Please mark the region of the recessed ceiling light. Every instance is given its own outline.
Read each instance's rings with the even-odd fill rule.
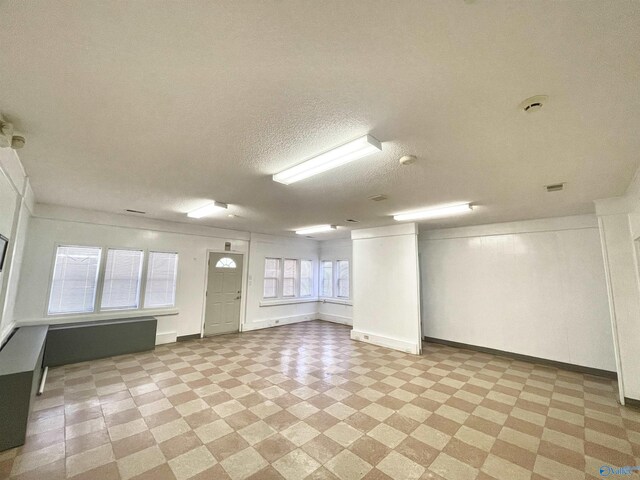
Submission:
[[[223,210],[227,209],[228,205],[224,203],[213,201],[213,202],[201,207],[187,213],[187,216],[193,218],[201,218],[210,214],[216,211]]]
[[[287,185],[340,166],[381,150],[381,143],[371,135],[366,135],[357,139],[323,153],[272,176],[274,181]]]
[[[441,207],[406,213],[402,214],[398,214],[393,217],[396,221],[403,221],[424,219],[444,217],[468,212],[472,211],[472,206],[468,203],[462,204]]]
[[[315,233],[324,232],[338,229],[336,225],[318,225],[312,227],[304,228],[296,231],[295,233],[299,235],[307,235]]]

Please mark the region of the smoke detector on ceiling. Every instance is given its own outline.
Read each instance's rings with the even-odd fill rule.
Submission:
[[[387,200],[388,197],[386,195],[382,194],[376,194],[378,195],[374,195],[367,198],[370,200],[375,201],[377,202]]]
[[[0,147],[6,148],[10,147],[14,149],[19,149],[25,146],[25,139],[23,136],[17,135],[15,133],[13,124],[7,121],[0,115]]]
[[[410,165],[416,162],[418,158],[414,155],[404,155],[399,159],[399,163],[402,165]]]
[[[540,110],[548,101],[549,96],[543,95],[539,95],[528,98],[522,102],[518,107],[527,113],[532,113]]]

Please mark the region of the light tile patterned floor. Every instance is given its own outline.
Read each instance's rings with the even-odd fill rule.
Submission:
[[[316,321],[295,325],[158,347],[155,351],[51,369],[45,395],[37,400],[26,445],[0,454],[0,478],[51,480],[63,478],[86,479],[288,479],[490,479],[570,479],[600,478],[600,466],[640,465],[640,411],[617,406],[613,381],[476,352],[429,344],[420,357],[351,341],[347,327]]]

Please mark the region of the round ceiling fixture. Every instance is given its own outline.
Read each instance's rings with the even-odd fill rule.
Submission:
[[[26,142],[24,137],[19,135],[13,135],[11,142],[11,147],[15,150],[20,149],[24,147]]]
[[[404,155],[399,159],[399,163],[402,165],[409,165],[414,163],[417,161],[417,157],[414,155]]]
[[[518,107],[527,113],[530,113],[538,111],[548,102],[548,96],[544,95],[539,95],[528,98],[522,102]]]

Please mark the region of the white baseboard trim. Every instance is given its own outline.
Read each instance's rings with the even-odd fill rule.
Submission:
[[[324,313],[319,313],[317,317],[321,320],[339,324],[353,326],[352,318],[346,316],[336,315]]]
[[[11,322],[0,331],[0,347],[2,346],[8,337],[11,333],[17,326],[15,322]]]
[[[274,318],[258,321],[251,322],[251,321],[246,322],[242,327],[243,332],[273,327],[309,321],[315,320],[318,315],[312,314],[299,315],[286,317]]]
[[[351,339],[354,340],[401,351],[407,353],[418,355],[421,353],[421,343],[415,343],[403,340],[373,334],[353,329],[351,332]]]
[[[177,340],[177,332],[172,332],[156,333],[156,345],[166,344],[171,343],[175,343]]]

